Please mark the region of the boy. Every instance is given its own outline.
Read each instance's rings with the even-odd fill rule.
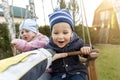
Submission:
[[[51,33],[51,37],[50,41],[46,47],[47,48],[54,50],[56,53],[57,54],[66,52],[79,51],[79,50],[83,53],[81,54],[88,55],[90,53],[91,49],[91,48],[87,46],[83,46],[85,45],[82,39],[80,38],[79,37],[74,31],[74,24],[72,18],[72,17],[69,12],[68,10],[62,9],[60,10],[55,10],[55,12],[50,15],[49,14],[50,27]],[[77,55],[73,56],[69,56],[58,59],[54,61],[53,61],[51,66],[52,70],[51,75],[52,73],[52,79],[50,80],[87,80],[86,76],[87,74],[87,70],[84,64],[79,60],[79,56]]]

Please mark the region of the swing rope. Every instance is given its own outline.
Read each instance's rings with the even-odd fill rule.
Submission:
[[[34,0],[29,0],[30,14],[31,12],[31,19],[35,19],[35,21],[37,17],[36,16],[35,9]]]
[[[34,1],[33,0],[29,0],[29,5],[26,5],[26,10],[24,19],[22,16],[23,16],[22,9],[21,7],[21,18],[23,18],[23,20],[20,24],[23,22],[24,24],[25,20],[26,19],[28,18],[28,14],[29,8],[30,6],[30,14],[31,12],[30,16],[32,16],[30,18],[35,20],[35,22],[37,18],[35,12],[35,8]],[[19,32],[19,34],[18,38],[20,39],[21,32]],[[37,28],[38,30],[38,25]],[[23,25],[23,24],[22,23],[22,25]]]
[[[87,21],[86,14],[84,6],[84,4],[83,0],[81,0],[81,5],[80,3],[81,11],[82,12],[83,12],[85,20],[85,22],[87,29],[87,35],[90,47],[92,48],[91,37],[90,39],[90,34]],[[86,43],[85,39],[86,41],[85,36],[85,29],[83,25],[83,16],[82,19],[82,27],[83,35],[83,39]],[[57,4],[56,8],[60,8],[60,2],[61,1],[57,0]],[[83,11],[82,9],[83,7]]]
[[[84,15],[85,16],[85,20],[87,28],[87,34],[90,47],[92,48],[91,40],[90,35],[90,34],[87,21],[86,14],[84,6],[84,4],[83,0],[81,0],[82,2]]]
[[[83,24],[83,19],[82,12],[83,14],[82,6],[82,2],[80,0],[80,6],[81,16],[80,16],[82,20],[82,31],[83,35],[83,39],[86,43],[85,33],[85,30]]]

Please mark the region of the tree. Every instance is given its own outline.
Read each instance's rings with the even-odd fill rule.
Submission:
[[[80,18],[78,17],[80,16],[79,13],[79,6],[77,1],[75,0],[70,0],[69,2],[65,2],[65,0],[60,0],[59,3],[60,10],[61,9],[65,8],[68,9],[70,11],[73,18],[74,24],[77,24]]]
[[[60,9],[66,8],[66,4],[64,0],[60,0]]]
[[[77,1],[75,0],[70,0],[70,2],[68,4],[68,8],[72,14],[73,18],[74,24],[78,24],[77,23],[79,19],[77,18],[81,17],[79,15],[79,6]]]
[[[13,20],[13,18],[11,18],[10,13],[10,7],[7,0],[2,0],[2,6],[4,14],[5,19],[7,23],[7,28],[9,33],[8,36],[9,34],[9,39],[10,41],[9,42],[16,37],[15,26]],[[14,50],[13,51],[13,55],[15,55],[16,54]]]

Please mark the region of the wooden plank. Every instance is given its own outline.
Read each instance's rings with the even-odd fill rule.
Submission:
[[[96,69],[95,60],[97,57],[96,58],[92,58],[88,60],[87,64],[88,74],[88,80],[98,80],[97,75]],[[97,54],[97,53],[96,52],[96,54]]]

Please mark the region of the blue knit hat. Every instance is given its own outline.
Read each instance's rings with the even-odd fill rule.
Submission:
[[[71,27],[74,32],[74,25],[72,17],[69,11],[65,9],[60,9],[58,10],[59,9],[55,10],[52,14],[49,15],[50,29],[52,31],[53,24],[54,25],[57,23],[61,22],[65,22],[69,24],[70,24]]]
[[[29,30],[36,33],[38,32],[37,28],[37,24],[35,20],[33,19],[27,19],[21,23],[19,27],[20,32],[23,28],[24,29]]]

